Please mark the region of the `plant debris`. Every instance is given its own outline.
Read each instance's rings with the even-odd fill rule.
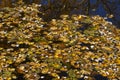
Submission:
[[[49,22],[46,22],[42,20],[43,19],[38,16],[43,13],[38,10],[40,6],[36,4],[31,4],[33,5],[28,5],[18,6],[14,8],[5,8],[1,11],[0,12],[0,80],[7,80],[18,79],[21,77],[27,80],[49,80],[47,79],[56,80],[77,80],[79,79],[92,80],[94,79],[96,75],[101,75],[108,78],[109,79],[120,79],[120,29],[118,29],[113,25],[109,22],[105,21],[102,17],[98,16],[93,16],[89,17],[84,15],[71,15],[73,16],[65,15],[61,15],[61,19],[53,19]]]

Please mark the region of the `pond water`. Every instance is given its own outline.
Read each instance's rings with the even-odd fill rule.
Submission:
[[[107,0],[107,4],[104,0],[90,0],[90,7],[89,14],[92,15],[99,15],[103,17],[106,17],[106,20],[110,21],[114,24],[119,28],[120,28],[119,24],[120,26],[120,0]],[[48,0],[41,0],[41,3],[39,4],[46,5],[48,2]],[[77,14],[75,13],[80,14],[82,13],[80,10],[74,11],[74,9],[72,13]],[[105,16],[108,14],[111,14],[115,17],[110,18]],[[28,1],[32,3],[34,0],[22,0],[26,2]],[[16,2],[14,1],[16,0],[11,0],[12,3]],[[0,0],[1,5],[3,5],[2,2],[2,0]],[[77,0],[78,2],[83,0]],[[93,9],[92,6],[93,6],[95,5],[95,6]],[[8,5],[8,3],[6,4],[5,2],[4,4]],[[97,5],[97,1],[99,1],[98,3]],[[40,0],[35,0],[38,1]],[[108,8],[110,9],[105,9]],[[50,0],[52,1],[54,0]]]

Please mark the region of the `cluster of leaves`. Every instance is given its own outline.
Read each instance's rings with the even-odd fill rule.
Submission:
[[[40,6],[36,4],[31,4],[33,5],[21,5],[17,7],[13,8],[4,8],[0,13],[0,68],[0,79],[3,80],[10,80],[14,79],[19,80],[19,79],[32,80],[79,80],[77,79],[93,80],[95,75],[101,75],[110,79],[120,79],[120,36],[120,30],[116,28],[111,23],[107,22],[102,18],[98,16],[88,17],[89,16],[79,15],[71,15],[73,16],[65,15],[60,15],[61,19],[53,19],[49,22],[46,22],[42,20],[43,19],[38,16],[43,13],[38,11],[38,8],[40,8]]]

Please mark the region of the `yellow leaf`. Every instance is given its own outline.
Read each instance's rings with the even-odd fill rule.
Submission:
[[[119,58],[115,60],[116,64],[120,65],[120,59]]]
[[[48,73],[49,69],[47,68],[43,68],[42,71],[43,75],[44,74]]]
[[[58,78],[59,78],[59,75],[56,73],[51,73],[52,76]]]
[[[108,51],[112,51],[113,50],[109,47],[101,47],[104,49]]]
[[[56,58],[61,57],[59,55],[61,54],[61,50],[56,50],[54,57]]]

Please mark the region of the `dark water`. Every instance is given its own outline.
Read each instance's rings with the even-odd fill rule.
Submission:
[[[113,24],[118,25],[116,26],[120,28],[119,24],[120,26],[120,0],[107,0],[109,1],[108,5],[111,10],[112,13],[114,17],[112,18],[108,18],[107,16],[107,20],[112,22]],[[106,10],[103,4],[101,3],[97,6],[99,7],[95,10],[97,11],[92,11],[91,9],[90,14],[95,15],[99,15],[103,17],[106,17],[107,14],[109,14]],[[91,4],[93,4],[98,0],[91,0]]]

